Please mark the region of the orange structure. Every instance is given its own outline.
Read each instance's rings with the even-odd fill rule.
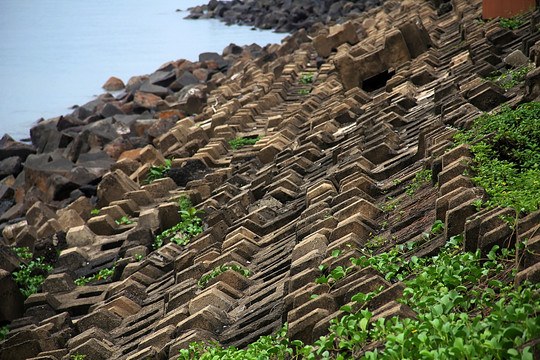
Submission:
[[[484,19],[499,17],[503,17],[508,18],[530,10],[536,6],[536,0],[483,0],[483,8],[482,15]]]

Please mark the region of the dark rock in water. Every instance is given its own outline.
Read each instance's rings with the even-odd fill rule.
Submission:
[[[199,159],[189,159],[183,166],[179,168],[171,168],[168,173],[167,176],[173,179],[178,186],[185,186],[189,181],[202,178],[207,171],[205,164]]]
[[[234,55],[241,55],[243,51],[242,47],[239,46],[233,43],[232,43],[223,49],[223,56]]]
[[[6,133],[0,140],[0,161],[14,156],[19,157],[21,161],[25,161],[27,157],[31,154],[35,154],[36,150],[33,146],[16,141],[8,135]]]
[[[17,156],[12,156],[0,161],[0,179],[1,179],[10,175],[12,175],[17,176],[22,170],[21,158]]]

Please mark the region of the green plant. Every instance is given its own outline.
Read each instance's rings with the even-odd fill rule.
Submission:
[[[310,92],[310,90],[304,89],[303,90],[299,90],[298,93],[298,94],[302,95],[305,94],[309,94]]]
[[[6,337],[9,332],[9,329],[7,325],[5,326],[0,327],[0,341],[5,340]]]
[[[29,247],[13,247],[12,250],[16,253],[19,258],[24,259],[32,259],[33,255],[29,250]]]
[[[164,230],[161,234],[156,237],[154,244],[154,248],[158,248],[162,246],[165,239],[170,238],[169,240],[178,244],[179,245],[186,245],[192,237],[196,236],[204,230],[202,223],[202,219],[197,216],[205,212],[192,207],[185,210],[180,210],[180,213],[183,220],[175,225],[171,228]],[[180,236],[175,236],[180,233]]]
[[[141,261],[144,257],[145,256],[140,254],[136,254],[134,255],[137,261]]]
[[[149,170],[149,173],[146,180],[148,183],[151,183],[155,180],[166,177],[171,167],[173,159],[165,159],[165,164],[156,166],[151,166]]]
[[[314,74],[310,72],[308,73],[301,73],[300,82],[302,84],[309,84],[313,83],[314,79]]]
[[[113,267],[109,269],[109,268],[100,269],[98,273],[95,274],[87,277],[81,277],[75,280],[74,281],[76,285],[80,286],[84,286],[89,283],[95,281],[103,279],[106,279],[113,275],[115,270],[115,266],[113,266]]]
[[[485,80],[492,81],[498,84],[501,88],[505,89],[509,89],[517,85],[522,83],[528,72],[534,69],[534,65],[530,65],[517,69],[510,69],[502,73],[498,70],[491,73],[491,76],[485,78]]]
[[[93,215],[98,215],[100,211],[99,209],[94,209],[92,210],[91,210],[90,214]]]
[[[415,176],[409,185],[407,185],[406,189],[406,193],[407,193],[409,197],[413,197],[417,189],[421,187],[421,185],[427,182],[431,181],[432,175],[432,171],[428,169],[425,169],[416,174]]]
[[[472,179],[475,184],[484,188],[489,196],[492,204],[504,207],[513,207],[516,211],[531,212],[537,210],[540,204],[540,151],[540,102],[534,102],[521,105],[514,110],[507,106],[496,112],[483,115],[476,119],[473,127],[469,130],[460,131],[454,136],[457,143],[470,143],[473,156],[473,169],[476,175]]]
[[[134,222],[133,220],[129,220],[127,216],[123,216],[120,220],[115,220],[115,222],[117,225],[126,224],[133,224]]]
[[[248,269],[244,269],[240,266],[236,265],[226,265],[222,264],[221,266],[217,267],[214,268],[211,273],[208,274],[203,276],[198,282],[198,286],[202,288],[203,288],[207,285],[210,280],[218,276],[224,272],[230,270],[236,271],[237,272],[246,277],[250,277],[250,272]]]
[[[519,26],[520,26],[525,23],[525,20],[517,19],[517,15],[513,17],[509,18],[501,18],[499,19],[499,23],[504,27],[511,30],[515,30],[519,28]]]
[[[228,141],[229,144],[232,149],[238,149],[243,147],[244,146],[249,145],[253,145],[263,137],[259,136],[258,136],[254,138],[248,138],[248,137],[232,139]]]
[[[45,275],[54,268],[53,267],[43,262],[43,257],[39,257],[28,262],[28,264],[24,263],[20,263],[19,266],[20,270],[13,273],[14,280],[21,286],[20,290],[23,295],[27,297],[37,292],[38,288],[45,280]],[[24,247],[22,248],[13,248],[13,249],[21,259],[29,260],[33,258],[33,254],[29,252],[29,247]]]
[[[386,202],[384,206],[383,204],[381,207],[383,212],[387,213],[396,209],[402,201],[402,199],[397,199],[397,200],[390,202]]]
[[[70,356],[72,360],[83,360],[87,355],[82,354],[78,354],[76,355],[72,355]]]

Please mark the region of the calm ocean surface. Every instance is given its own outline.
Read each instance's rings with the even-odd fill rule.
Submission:
[[[237,45],[279,43],[285,35],[260,30],[252,31],[249,27],[227,26],[216,20],[183,20],[188,11],[176,12],[206,2],[199,0],[0,0],[0,138],[5,132],[18,140],[29,136],[29,129],[36,120],[42,117],[47,118],[71,113],[70,106],[84,104],[103,92],[101,87],[110,76],[116,76],[127,82],[131,76],[152,73],[165,62],[182,58],[197,61],[199,53],[208,51],[221,53],[224,47],[233,42]]]

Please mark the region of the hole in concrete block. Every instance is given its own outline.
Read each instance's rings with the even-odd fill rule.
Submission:
[[[388,72],[388,70],[387,70],[383,72],[370,78],[363,81],[362,88],[364,91],[369,92],[379,89],[386,86],[387,81],[395,74],[395,71]]]

